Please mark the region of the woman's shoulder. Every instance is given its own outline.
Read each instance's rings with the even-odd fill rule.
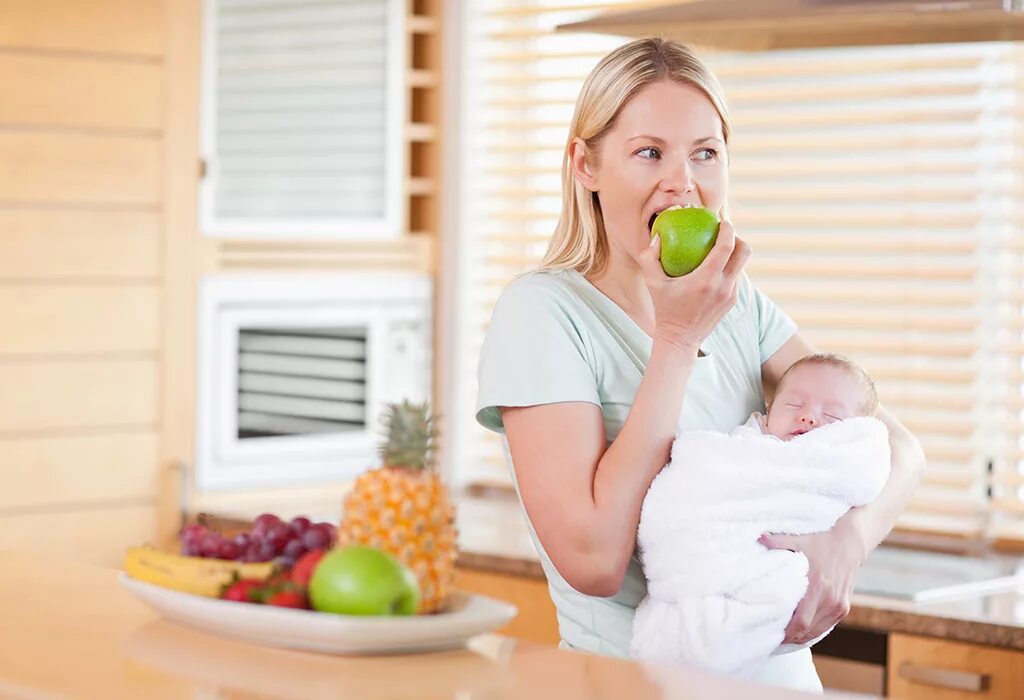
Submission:
[[[578,302],[578,296],[574,289],[572,281],[573,270],[560,270],[538,269],[519,275],[507,284],[500,294],[495,310],[505,307],[524,308],[537,312],[564,310]]]

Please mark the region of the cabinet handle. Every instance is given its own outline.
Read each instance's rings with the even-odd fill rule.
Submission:
[[[973,673],[919,665],[911,662],[903,662],[898,669],[898,675],[905,680],[938,687],[973,692],[986,692],[990,686],[990,674]]]

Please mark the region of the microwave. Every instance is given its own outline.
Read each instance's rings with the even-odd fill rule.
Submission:
[[[198,297],[195,487],[198,491],[239,490],[305,482],[348,480],[377,465],[382,411],[391,402],[429,400],[431,393],[431,337],[432,281],[427,274],[407,272],[334,272],[321,275],[241,274],[210,275],[200,279]]]

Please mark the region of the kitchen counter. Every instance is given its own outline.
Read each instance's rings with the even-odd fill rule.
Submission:
[[[805,694],[712,677],[699,672],[650,667],[628,661],[571,652],[496,635],[475,636],[463,650],[382,657],[340,657],[262,647],[219,637],[166,622],[116,584],[118,572],[24,552],[0,552],[0,614],[5,632],[0,639],[0,696],[24,698],[161,699],[209,697],[302,699],[351,697],[369,700],[376,698],[484,699],[579,700],[618,698],[724,698],[755,697],[766,700],[784,700],[811,696]]]
[[[843,625],[884,632],[902,632],[1024,651],[1024,585],[1014,590],[929,603],[917,603],[886,597],[855,594],[852,599],[852,610]],[[519,576],[543,578],[543,572],[527,532],[525,521],[517,502],[510,498],[464,499],[459,502],[460,546],[459,565],[470,569]]]

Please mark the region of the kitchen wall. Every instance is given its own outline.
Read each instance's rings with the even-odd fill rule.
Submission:
[[[161,322],[166,309],[166,91],[167,75],[165,21],[161,0],[40,0],[36,2],[4,2],[0,8],[0,165],[0,447],[0,548],[26,546],[98,560],[108,560],[113,543],[152,536],[157,518],[162,372],[167,340]]]
[[[0,279],[0,547],[34,547],[103,564],[117,564],[125,546],[147,540],[162,541],[178,527],[183,494],[195,500],[190,470],[194,444],[196,280],[212,272],[374,269],[434,270],[439,196],[439,0],[409,0],[407,129],[406,229],[410,234],[396,241],[324,242],[220,241],[203,236],[196,226],[200,169],[199,142],[202,0],[3,0],[0,9]]]

